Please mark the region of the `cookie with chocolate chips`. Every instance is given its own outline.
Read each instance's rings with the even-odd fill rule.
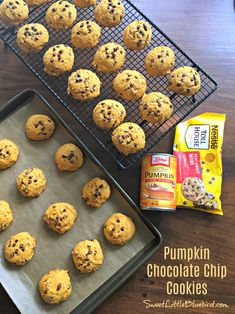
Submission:
[[[22,0],[3,0],[3,1],[0,5],[0,19],[6,23],[12,25],[17,25],[21,23],[27,19],[29,14],[28,6],[27,3]]]
[[[58,148],[58,149],[55,154],[55,162],[58,169],[58,170],[63,171],[75,171],[80,168],[83,164],[84,160],[84,157],[82,152],[79,147],[72,143],[67,143]]]
[[[8,139],[4,139],[0,140],[0,170],[5,169],[10,167],[16,162],[18,158],[19,152],[18,148],[15,143],[14,143]]]
[[[37,197],[41,195],[41,194],[44,190],[46,186],[47,181],[42,170],[41,170],[37,168],[31,168],[23,171],[17,178],[17,187],[19,191],[23,196],[31,198]]]
[[[54,122],[49,116],[41,114],[37,114],[30,116],[26,122],[25,127],[25,132],[27,137],[32,140],[36,141],[40,141],[49,139],[53,134],[55,129],[55,124]]]
[[[86,8],[92,6],[94,6],[96,4],[97,0],[74,0],[74,5],[79,7],[80,8]]]
[[[99,208],[102,204],[106,202],[109,197],[110,197],[111,191],[109,184],[104,180],[96,177],[86,183],[83,188],[82,192],[82,196],[86,203],[90,206],[95,208]]]
[[[182,184],[182,192],[185,198],[186,198],[194,202],[198,201],[204,197],[206,192],[205,186],[203,182],[200,178],[196,177],[189,177],[185,178]]]
[[[141,50],[147,47],[149,44],[151,40],[152,36],[152,31],[151,27],[149,23],[145,21],[139,20],[140,21],[135,21],[131,23],[124,29],[123,36],[123,40],[126,47],[132,50]]]
[[[164,46],[158,46],[148,52],[145,59],[145,68],[149,75],[154,76],[165,76],[169,74],[175,63],[175,56],[174,52],[171,48]]]
[[[82,20],[77,23],[73,28],[71,34],[71,41],[74,46],[81,49],[87,48],[91,48],[95,47],[98,43],[101,35],[101,30],[100,26],[96,23],[92,21],[86,20]]]
[[[117,26],[121,22],[123,18],[125,13],[125,9],[124,6],[120,0],[103,0],[96,6],[95,11],[95,18],[98,23],[103,26],[111,28]]]
[[[13,219],[13,214],[11,209],[9,203],[3,200],[0,200],[0,232],[3,231],[8,228],[11,223],[12,223]]]

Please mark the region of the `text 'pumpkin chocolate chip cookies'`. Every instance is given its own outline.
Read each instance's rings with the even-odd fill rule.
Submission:
[[[83,154],[79,147],[72,143],[67,143],[58,148],[58,149],[55,154],[55,161],[57,168],[61,171],[75,171],[80,168],[83,164],[84,159]]]
[[[49,228],[50,228],[59,233],[62,234],[64,233],[72,228],[77,217],[77,213],[75,209],[71,204],[67,203],[61,203],[55,203],[49,206],[47,210],[45,211],[43,220],[48,224]]]
[[[29,6],[38,6],[43,5],[50,2],[52,0],[26,0],[26,2],[27,2]]]
[[[159,92],[151,92],[153,93],[146,94],[143,96],[140,104],[140,112],[143,120],[145,120],[152,124],[161,123],[168,119],[172,114],[173,112],[173,106],[169,98],[165,95]]]
[[[117,26],[122,20],[124,16],[125,12],[124,6],[120,0],[102,0],[97,6],[95,9],[95,18],[98,23],[103,26],[109,27],[109,28]]]
[[[22,0],[4,0],[0,5],[0,19],[1,19],[6,23],[12,25],[17,25],[21,23],[28,18],[28,16],[29,12],[27,3]]]
[[[13,214],[9,204],[5,201],[4,200],[0,200],[0,232],[3,231],[8,228],[11,223],[12,223],[13,219]]]
[[[96,52],[94,57],[93,64],[96,70],[100,71],[105,73],[112,72],[119,70],[123,65],[125,61],[125,52],[124,48],[120,45],[116,43],[108,43],[98,48]]]
[[[31,198],[40,196],[41,194],[44,190],[47,182],[43,172],[40,169],[36,168],[25,169],[18,177],[17,180],[17,187],[20,192],[23,196]]]
[[[132,50],[141,50],[147,47],[149,44],[151,40],[152,36],[152,31],[151,27],[149,23],[145,21],[135,21],[131,23],[124,29],[123,36],[123,40],[126,47]]]
[[[7,139],[4,139],[0,140],[0,170],[5,169],[10,167],[17,161],[19,153],[18,147],[11,141]]]
[[[27,232],[21,232],[9,238],[5,245],[5,258],[11,263],[15,265],[24,265],[29,262],[32,258],[35,252],[36,244],[36,239],[33,237]]]
[[[46,13],[46,21],[50,27],[51,27],[58,30],[65,30],[71,27],[76,19],[77,15],[77,12],[75,6],[69,2],[60,0],[52,4],[48,9]]]
[[[50,47],[43,56],[44,71],[48,74],[54,76],[58,76],[62,74],[71,70],[73,66],[74,62],[74,56],[73,49],[66,45],[61,44]]]
[[[145,59],[145,68],[149,75],[154,76],[165,76],[169,74],[171,70],[175,63],[175,58],[174,51],[168,47],[163,46],[159,46],[149,51]]]
[[[137,152],[145,147],[145,134],[142,128],[136,124],[134,123],[127,122],[120,125],[113,131],[112,136],[112,141],[114,145],[119,151],[125,155],[128,155],[132,153],[136,153]]]
[[[100,95],[100,86],[101,84],[99,79],[97,75],[93,72],[89,70],[84,69],[80,69],[72,73],[68,79],[68,87],[67,91],[70,96],[71,94],[73,98],[84,101],[89,100],[95,98]]]
[[[99,41],[99,39],[101,35],[101,31],[100,26],[96,23],[92,21],[87,20],[83,20],[79,22],[73,27],[71,34],[71,41],[74,46],[81,49],[88,48],[92,48],[96,46]]]
[[[135,226],[131,218],[121,213],[116,213],[107,219],[107,220],[104,225],[104,233],[105,237],[111,244],[116,245],[123,245],[130,241],[133,237],[135,233]]]
[[[86,8],[92,6],[94,6],[96,4],[97,0],[74,0],[74,5],[78,6],[80,8]]]
[[[25,132],[27,137],[32,140],[36,141],[40,141],[49,139],[53,134],[55,129],[55,124],[53,120],[49,117],[47,115],[37,114],[29,117],[25,125]]]
[[[110,197],[111,192],[109,184],[104,180],[99,178],[93,178],[93,179],[87,182],[84,186],[82,192],[82,196],[85,201],[88,205],[93,207],[98,208]]]
[[[95,271],[103,264],[103,258],[104,260],[102,249],[98,241],[94,239],[90,240],[85,240],[80,242],[76,244],[72,251],[72,258],[75,266],[79,271],[83,273],[87,273]]]
[[[60,269],[53,269],[47,273],[40,279],[39,284],[39,291],[41,296],[46,303],[51,304],[58,304],[66,300],[71,295],[72,291],[72,286],[69,274],[68,275],[68,270]]]
[[[169,90],[170,90],[179,94],[187,96],[191,96],[198,92],[200,90],[201,86],[201,81],[199,73],[193,68],[188,66],[184,66],[176,69],[170,74],[168,85]]]
[[[107,99],[98,103],[95,107],[93,111],[93,119],[96,124],[97,125],[101,128],[108,128],[106,129],[114,128],[121,124],[125,118],[126,116],[126,111],[123,105],[120,103],[112,99]]]

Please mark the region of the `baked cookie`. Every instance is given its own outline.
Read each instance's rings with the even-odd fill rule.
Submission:
[[[3,1],[0,5],[0,19],[6,23],[12,25],[17,25],[21,23],[27,19],[28,17],[29,12],[27,3],[22,0],[3,0]]]
[[[9,238],[5,245],[5,258],[11,263],[15,265],[24,265],[29,262],[32,258],[35,252],[36,244],[36,239],[33,237],[27,232],[21,232]]]
[[[142,119],[145,120],[150,123],[155,124],[164,122],[166,120],[172,115],[173,111],[173,106],[169,98],[165,95],[159,92],[151,92],[153,93],[146,94],[143,96],[140,105],[140,111]]]
[[[95,107],[93,111],[93,119],[96,124],[97,125],[101,128],[107,128],[107,129],[116,127],[123,122],[126,116],[126,111],[124,106],[120,103],[115,100],[111,99],[107,99],[98,103]]]
[[[75,21],[77,16],[77,12],[75,6],[67,1],[61,0],[54,3],[50,6],[46,12],[46,16],[45,16],[47,24],[54,29],[59,30],[66,30],[70,28],[73,24]]]
[[[93,72],[89,70],[84,69],[80,69],[72,73],[68,79],[68,86],[67,91],[70,96],[71,94],[73,98],[84,101],[92,99],[100,95],[100,86],[101,84],[99,79],[97,75]]]
[[[182,184],[182,192],[185,198],[186,198],[194,202],[199,200],[205,196],[205,186],[202,180],[196,177],[189,177],[185,178]]]
[[[26,122],[25,127],[25,132],[27,137],[32,140],[37,141],[46,140],[50,138],[54,132],[55,128],[55,124],[53,120],[51,118],[46,115],[40,114],[36,114],[31,116],[30,116]]]
[[[94,56],[93,65],[97,71],[105,72],[106,73],[110,72],[114,72],[120,69],[123,65],[125,61],[125,52],[124,48],[120,45],[116,43],[108,43],[106,44],[101,46],[96,52]]]
[[[174,52],[171,48],[164,46],[158,46],[148,52],[145,59],[145,68],[149,75],[154,76],[165,76],[169,74],[175,63],[175,56]]]
[[[145,147],[145,134],[142,128],[136,124],[131,122],[127,122],[120,125],[113,131],[112,136],[112,141],[114,145],[119,151],[125,155],[128,155],[132,153],[136,153],[137,152]]]
[[[87,20],[83,20],[79,22],[73,27],[71,34],[71,41],[74,46],[78,48],[84,49],[85,48],[92,48],[96,46],[99,41],[99,39],[101,35],[101,30],[100,26],[96,23],[92,21]]]
[[[47,30],[42,24],[34,23],[30,23],[32,24],[27,24],[23,26],[18,30],[17,35],[17,42],[18,46],[24,53],[28,54],[32,52],[36,52],[40,51],[49,40],[49,35]]]
[[[125,12],[125,8],[120,0],[103,0],[96,6],[95,11],[95,18],[98,23],[103,26],[109,27],[109,28],[117,26],[122,20],[124,16]]]
[[[72,291],[72,286],[69,274],[68,275],[68,270],[60,269],[53,269],[47,273],[40,279],[39,284],[39,291],[41,296],[46,303],[51,304],[56,304],[60,303],[65,300],[71,295]]]
[[[131,218],[121,213],[115,213],[107,219],[104,225],[104,235],[107,240],[112,244],[115,245],[123,245],[130,241],[133,237],[135,233],[135,226]]]
[[[168,83],[168,89],[179,94],[187,96],[191,96],[198,92],[200,90],[201,86],[201,81],[199,73],[193,68],[188,66],[184,66],[179,68],[178,68],[171,72]]]
[[[58,76],[62,74],[71,70],[73,66],[74,62],[74,56],[73,49],[66,45],[60,44],[51,47],[47,50],[43,57],[44,69],[45,72],[50,75],[54,76]]]
[[[38,6],[43,5],[50,2],[52,0],[26,0],[26,2],[27,2],[29,6]]]
[[[4,139],[0,140],[0,170],[5,169],[10,167],[17,161],[19,153],[18,147],[11,141],[7,139]]]
[[[5,200],[0,200],[0,232],[3,231],[8,228],[11,223],[12,223],[13,219],[13,214],[11,209],[8,203],[9,202],[3,201]]]
[[[140,73],[136,71],[132,70],[125,70],[117,74],[113,81],[113,86],[116,93],[121,97],[126,100],[137,100],[144,95],[145,92],[147,88],[147,85],[145,77]]]
[[[72,251],[72,258],[75,266],[79,271],[83,273],[87,273],[95,271],[103,264],[103,258],[104,260],[102,249],[98,241],[94,239],[90,240],[85,240],[80,242],[76,244]]]
[[[147,47],[149,44],[151,40],[152,36],[152,30],[150,25],[148,22],[140,20],[141,21],[135,21],[131,23],[124,29],[123,36],[123,40],[126,47],[132,50],[141,50]]]
[[[40,169],[36,168],[31,168],[23,171],[17,178],[17,187],[21,194],[26,197],[30,197],[31,198],[40,196],[41,194],[44,190],[46,186],[47,181],[43,173]]]
[[[214,194],[209,192],[205,192],[205,195],[197,201],[196,201],[193,203],[194,207],[199,208],[210,209],[214,209],[218,208],[218,204],[217,202]]]
[[[61,171],[75,171],[80,168],[83,164],[84,159],[83,154],[79,147],[72,143],[67,143],[58,148],[58,149],[55,154],[55,161],[57,168]]]
[[[74,5],[79,7],[80,8],[86,8],[92,6],[94,6],[96,4],[97,0],[74,0]]]
[[[104,180],[96,177],[87,182],[84,186],[82,192],[82,196],[86,203],[92,207],[99,208],[110,196],[111,192],[109,184]]]

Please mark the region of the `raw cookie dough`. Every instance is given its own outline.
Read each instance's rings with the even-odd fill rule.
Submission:
[[[84,69],[80,69],[72,73],[68,79],[68,88],[67,90],[68,94],[73,96],[73,98],[84,101],[92,99],[100,95],[100,86],[101,84],[99,79],[97,75],[93,72],[89,70]]]
[[[116,213],[107,219],[104,225],[104,235],[105,237],[111,244],[116,245],[123,245],[130,241],[133,237],[135,233],[135,226],[131,218],[121,213]]]
[[[109,184],[104,180],[99,178],[93,178],[84,185],[82,192],[82,196],[86,203],[91,206],[97,208],[99,208],[110,196],[111,192]]]
[[[135,21],[131,23],[124,29],[123,36],[123,40],[126,47],[132,50],[141,50],[147,47],[149,44],[151,40],[152,36],[152,32],[150,24],[148,22],[140,20],[141,21]]]
[[[140,112],[143,120],[145,120],[150,123],[155,124],[164,122],[166,120],[172,115],[173,111],[173,106],[169,98],[165,95],[159,92],[151,92],[153,93],[146,94],[143,96],[140,105]]]
[[[41,296],[46,303],[51,304],[56,304],[60,303],[65,300],[71,295],[72,291],[72,286],[69,274],[68,275],[68,270],[60,269],[53,269],[47,273],[40,279],[39,284],[39,291]]]
[[[32,258],[35,252],[36,243],[36,239],[33,237],[27,232],[21,232],[9,238],[5,245],[5,258],[11,263],[15,265],[24,265],[29,262]]]
[[[101,46],[96,52],[94,56],[93,65],[97,71],[100,71],[106,73],[110,72],[114,72],[120,69],[123,65],[125,61],[125,52],[124,48],[120,45],[116,43],[108,43],[106,44]]]
[[[54,132],[55,128],[55,124],[53,120],[51,118],[46,115],[40,114],[36,114],[31,116],[30,116],[26,122],[25,127],[25,132],[27,137],[32,140],[37,141],[46,140],[50,138]]]
[[[3,231],[8,228],[11,223],[12,223],[13,219],[13,214],[11,209],[8,203],[9,202],[3,201],[5,200],[0,200],[0,232]]]
[[[101,128],[114,128],[118,126],[118,125],[122,123],[126,116],[126,111],[124,106],[120,103],[115,100],[111,99],[107,99],[98,103],[95,107],[93,111],[93,119],[96,124]]]
[[[31,198],[40,196],[41,194],[44,190],[46,186],[46,179],[43,173],[40,169],[36,168],[25,169],[18,177],[17,180],[17,187],[21,194],[26,197],[30,197]]]
[[[145,77],[140,73],[136,71],[130,70],[125,70],[117,74],[113,81],[113,86],[116,93],[121,97],[126,100],[136,100],[143,96],[147,88],[147,85]]]
[[[98,269],[103,263],[103,258],[104,260],[102,249],[98,241],[94,239],[90,240],[85,240],[80,242],[76,244],[72,251],[72,258],[75,266],[80,272],[85,273],[92,272]]]
[[[26,2],[27,2],[29,6],[38,6],[43,5],[50,2],[52,0],[26,0]]]
[[[73,66],[74,62],[74,56],[73,49],[69,46],[61,44],[50,47],[47,51],[46,51],[43,57],[44,69],[45,72],[50,75],[54,76],[58,76],[62,74],[71,70]]]
[[[134,123],[127,122],[120,125],[113,131],[112,136],[112,141],[114,145],[119,151],[125,155],[128,155],[132,153],[136,153],[137,152],[145,147],[145,134],[142,128],[138,125]]]
[[[100,26],[96,23],[92,21],[86,20],[82,20],[75,25],[72,30],[71,37],[71,41],[74,46],[78,48],[84,49],[85,48],[92,48],[96,46],[99,41],[99,39],[101,35],[101,30]]]
[[[193,68],[188,66],[184,66],[176,69],[172,72],[171,72],[168,83],[168,89],[179,94],[187,96],[191,96],[198,92],[200,90],[201,86],[201,81],[199,73]]]
[[[145,59],[145,68],[149,75],[154,76],[164,76],[168,75],[171,71],[171,70],[175,63],[175,56],[174,52],[171,48],[164,46],[158,46],[148,52]]]
[[[80,168],[83,164],[84,159],[83,154],[79,147],[72,143],[67,143],[58,148],[58,149],[55,154],[55,161],[57,168],[61,171],[74,171]]]
[[[189,177],[185,178],[182,184],[182,192],[185,198],[186,198],[194,202],[199,200],[205,196],[205,186],[202,180],[196,177]]]
[[[96,4],[97,0],[74,0],[74,5],[75,5],[81,8],[86,8],[90,6],[94,6]]]
[[[18,147],[11,141],[7,139],[4,139],[0,140],[0,170],[5,169],[10,167],[17,161],[19,153]]]
[[[102,0],[97,6],[95,9],[95,18],[98,23],[103,26],[109,27],[109,28],[117,26],[122,20],[124,16],[125,12],[125,8],[120,0]]]
[[[28,18],[28,16],[29,12],[27,3],[22,0],[4,0],[0,5],[0,19],[2,20],[6,23],[12,25],[16,25],[21,23]]]

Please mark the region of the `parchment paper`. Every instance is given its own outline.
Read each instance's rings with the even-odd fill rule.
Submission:
[[[56,132],[50,140],[42,142],[34,142],[26,139],[24,132],[24,123],[31,114],[40,113],[48,113],[47,109],[40,99],[36,99],[20,109],[0,124],[0,138],[9,138],[18,145],[20,152],[19,160],[12,168],[0,171],[0,198],[9,202],[14,214],[14,221],[8,229],[0,234],[0,281],[20,311],[26,314],[40,314],[44,313],[59,314],[69,313],[117,271],[153,239],[153,236],[135,212],[117,190],[112,187],[112,196],[100,209],[92,209],[85,204],[80,196],[83,184],[94,176],[104,176],[97,166],[87,158],[82,168],[73,173],[64,173],[58,172],[54,163],[54,153],[59,146],[73,140],[69,134],[61,125],[57,125]],[[38,292],[38,282],[41,276],[53,268],[62,268],[69,269],[72,282],[73,290],[71,297],[66,301],[58,305],[47,305],[41,298]],[[95,238],[100,241],[105,256],[104,263],[98,271],[88,274],[80,274],[73,265],[71,257],[71,250],[78,241]],[[114,212],[121,212],[129,214],[134,220],[138,230],[133,240],[123,247],[115,247],[109,244],[103,237],[102,227],[105,220]],[[10,236],[23,231],[27,231],[37,239],[37,245],[35,254],[32,260],[25,266],[15,266],[8,263],[4,257],[4,243]],[[78,217],[73,228],[64,235],[60,235],[50,229],[42,219],[45,209],[54,202],[68,202],[74,205],[78,213]],[[48,181],[46,189],[40,197],[35,199],[28,199],[20,195],[16,187],[16,179],[19,173],[29,167],[37,167],[43,170]]]

